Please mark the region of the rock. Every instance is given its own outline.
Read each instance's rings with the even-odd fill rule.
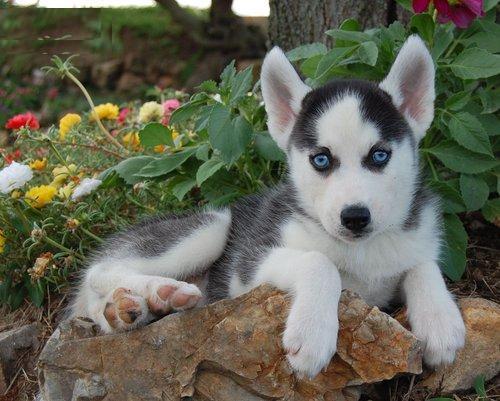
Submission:
[[[467,331],[465,347],[458,353],[455,362],[450,366],[441,368],[434,372],[421,383],[422,386],[445,393],[452,393],[456,391],[471,388],[476,377],[483,374],[487,380],[497,375],[500,370],[500,306],[494,302],[479,298],[460,299],[459,302]]]
[[[26,350],[32,347],[37,347],[39,343],[38,341],[39,327],[37,323],[33,323],[21,327],[3,332],[0,332],[0,394],[3,394],[7,388],[8,384],[15,374],[18,367],[17,366]]]
[[[78,319],[63,322],[50,338],[39,359],[39,381],[45,401],[81,399],[104,400],[177,400],[186,396],[205,401],[223,401],[227,400],[258,401],[270,399],[303,400],[333,400],[356,401],[360,392],[352,386],[389,379],[402,372],[421,373],[421,351],[418,340],[391,317],[368,305],[356,295],[347,291],[342,294],[340,305],[340,331],[337,354],[326,370],[312,380],[295,377],[287,362],[281,346],[281,336],[290,304],[287,295],[269,286],[262,286],[233,300],[226,300],[183,313],[173,314],[143,328],[131,332],[95,337],[95,325]]]
[[[130,72],[124,72],[120,77],[117,84],[116,89],[118,91],[123,91],[127,92],[132,91],[139,89],[145,83],[142,77]]]
[[[97,63],[92,66],[91,73],[91,79],[93,84],[100,88],[109,88],[112,84],[118,77],[122,69],[123,63],[120,59],[115,59],[113,60],[109,60],[101,63]]]

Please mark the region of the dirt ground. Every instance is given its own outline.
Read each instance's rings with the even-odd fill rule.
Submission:
[[[448,281],[448,286],[457,297],[482,297],[500,303],[500,228],[483,220],[477,212],[462,216],[470,238],[467,255],[468,259],[467,269],[461,281],[453,283]],[[23,307],[11,313],[4,307],[0,308],[0,332],[21,326],[33,322],[39,322],[41,326],[40,346],[36,349],[26,353],[18,362],[15,376],[10,384],[7,393],[0,396],[0,401],[8,401],[19,400],[25,401],[32,400],[37,390],[36,367],[36,360],[43,346],[44,342],[48,339],[60,320],[67,302],[68,293],[52,296],[43,308],[37,308],[27,302]],[[418,387],[418,378],[410,376],[405,376],[371,386],[366,389],[368,395],[362,395],[361,401],[422,401],[438,396]],[[500,376],[487,382],[486,388],[489,399],[493,400],[500,399]],[[471,401],[481,399],[472,391],[454,394],[452,398],[458,401]]]

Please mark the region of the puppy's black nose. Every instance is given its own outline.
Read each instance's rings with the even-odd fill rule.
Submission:
[[[340,217],[341,217],[341,224],[348,229],[352,231],[360,231],[368,225],[371,221],[371,217],[369,209],[365,207],[361,206],[348,206],[342,210]]]

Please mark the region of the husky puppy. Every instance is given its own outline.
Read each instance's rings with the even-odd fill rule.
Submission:
[[[263,62],[261,81],[270,134],[287,155],[289,170],[288,179],[277,187],[259,195],[250,196],[225,209],[200,211],[192,214],[151,218],[112,237],[85,272],[71,308],[72,315],[90,317],[106,332],[129,330],[143,325],[160,316],[224,298],[237,296],[262,283],[270,283],[293,294],[293,300],[283,337],[283,344],[292,367],[297,373],[314,376],[328,364],[336,350],[338,326],[338,302],[342,288],[354,290],[369,303],[381,307],[400,297],[406,304],[412,330],[425,346],[424,357],[427,364],[434,366],[453,361],[456,351],[464,345],[465,329],[460,312],[446,287],[437,263],[440,254],[441,234],[440,213],[436,199],[423,187],[419,171],[418,144],[433,120],[434,82],[434,63],[421,38],[413,36],[406,41],[388,75],[380,84],[353,80],[334,81],[314,90],[302,82],[280,48],[271,49]],[[196,286],[191,277],[202,277]]]

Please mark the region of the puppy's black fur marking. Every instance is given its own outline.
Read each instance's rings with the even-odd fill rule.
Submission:
[[[301,149],[308,149],[322,145],[317,143],[317,135],[315,124],[319,117],[337,101],[346,95],[351,94],[357,96],[360,100],[362,117],[376,125],[380,133],[382,140],[389,142],[400,142],[403,138],[411,135],[411,129],[404,118],[394,105],[389,94],[379,88],[376,83],[358,80],[334,80],[319,88],[312,90],[305,96],[302,102],[302,107],[291,135],[290,143]]]

